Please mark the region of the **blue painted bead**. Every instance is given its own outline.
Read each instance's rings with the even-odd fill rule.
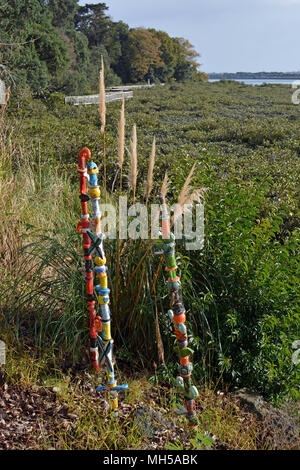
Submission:
[[[105,266],[96,266],[94,269],[95,273],[104,273],[108,271],[108,268]]]
[[[98,179],[96,174],[92,174],[91,176],[90,174],[89,181],[91,186],[97,186],[98,184]]]
[[[103,321],[111,319],[110,318],[110,314],[111,314],[110,310],[109,305],[105,304],[106,305],[100,305],[100,314],[101,318]]]
[[[96,285],[95,288],[96,292],[101,296],[108,296],[110,292],[110,289],[106,288],[101,288],[100,285]]]

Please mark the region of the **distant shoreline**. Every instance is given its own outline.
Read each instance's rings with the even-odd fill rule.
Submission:
[[[226,80],[235,79],[257,79],[261,80],[266,79],[297,80],[300,79],[300,72],[292,72],[288,73],[280,72],[258,72],[254,73],[248,72],[239,72],[235,73],[208,73],[209,79],[228,79]]]

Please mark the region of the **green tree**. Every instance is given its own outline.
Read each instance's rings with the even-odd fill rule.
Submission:
[[[161,44],[160,40],[149,30],[142,28],[137,28],[129,31],[125,47],[124,56],[127,74],[127,81],[137,82],[146,79],[148,74],[151,73],[151,69],[163,66],[164,64],[161,58],[160,48]]]
[[[53,16],[52,23],[55,27],[63,29],[65,31],[69,29],[74,29],[74,18],[79,6],[78,5],[78,0],[44,0],[44,4],[48,6]]]
[[[197,69],[200,65],[196,60],[199,56],[190,42],[183,38],[173,38],[163,31],[157,31],[154,29],[150,29],[151,33],[160,40],[160,54],[163,64],[158,67],[151,67],[151,76],[152,80],[166,81],[173,77],[174,78],[179,81],[188,80],[188,79],[193,80],[197,77],[197,81],[201,78],[197,76]]]
[[[175,70],[174,74],[174,78],[179,81],[193,80],[197,73],[197,69],[200,65],[196,59],[201,55],[195,51],[194,46],[187,40],[183,38],[174,38],[174,40],[178,46],[178,61]]]
[[[153,29],[137,28],[130,30],[128,25],[122,21],[114,22],[107,14],[108,8],[105,3],[96,3],[79,6],[79,0],[5,0],[0,5],[0,74],[7,82],[19,87],[29,87],[34,93],[44,90],[78,94],[97,91],[101,56],[104,57],[106,68],[106,86],[126,82],[135,82],[148,79],[155,81],[166,81],[173,77],[178,80],[197,79],[204,78],[197,70],[198,64],[196,60],[199,55],[187,39],[179,38],[172,38],[166,32]]]
[[[84,34],[88,39],[89,45],[90,47],[97,46],[104,46],[109,40],[110,30],[110,25],[111,19],[105,14],[109,7],[104,3],[100,3],[98,4],[88,4],[79,8],[75,16],[75,23],[76,29]]]
[[[106,85],[109,86],[114,84],[118,84],[122,81],[117,77],[112,68],[117,67],[122,51],[121,40],[128,30],[128,26],[122,22],[114,23],[106,13],[108,7],[104,2],[97,4],[89,4],[79,8],[75,16],[75,22],[76,30],[85,35],[88,40],[88,44],[90,55],[90,68],[89,73],[91,89],[97,91],[101,56],[102,54],[104,58],[106,67]]]
[[[195,68],[196,68],[200,65],[196,59],[196,58],[200,57],[200,54],[196,51],[195,51],[194,47],[187,39],[181,38],[174,38],[177,43],[178,43],[180,48],[181,62],[187,61],[189,63]]]
[[[0,21],[1,25],[0,36],[0,61],[2,73],[5,72],[9,81],[18,86],[29,87],[32,91],[36,92],[41,90],[48,86],[52,79],[69,66],[70,62],[67,48],[59,32],[52,24],[52,16],[50,11],[46,5],[41,1],[37,0],[11,0],[0,7]]]

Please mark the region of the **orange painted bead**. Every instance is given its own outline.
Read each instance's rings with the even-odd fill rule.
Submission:
[[[174,315],[173,321],[175,321],[173,322],[177,324],[184,323],[185,323],[186,319],[186,317],[185,313],[180,314],[182,315]]]
[[[180,360],[180,364],[183,365],[187,365],[189,362],[189,356],[184,356],[186,357],[181,357]]]

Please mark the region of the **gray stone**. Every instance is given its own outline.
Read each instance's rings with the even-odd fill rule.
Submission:
[[[162,429],[174,429],[174,424],[164,419],[162,413],[153,409],[144,407],[138,407],[136,414],[135,422],[143,435],[149,438],[153,437],[155,433]]]
[[[272,448],[285,449],[300,448],[299,421],[299,416],[292,416],[288,412],[288,407],[282,408],[276,408],[264,400],[262,396],[243,387],[242,389],[236,390],[233,394],[244,407],[246,411],[255,415],[262,421],[264,428],[263,434],[267,440],[271,440]]]
[[[261,419],[262,419],[267,415],[268,411],[266,404],[262,396],[245,388],[243,388],[234,392],[233,396],[234,395],[246,409],[248,411],[254,413]]]

